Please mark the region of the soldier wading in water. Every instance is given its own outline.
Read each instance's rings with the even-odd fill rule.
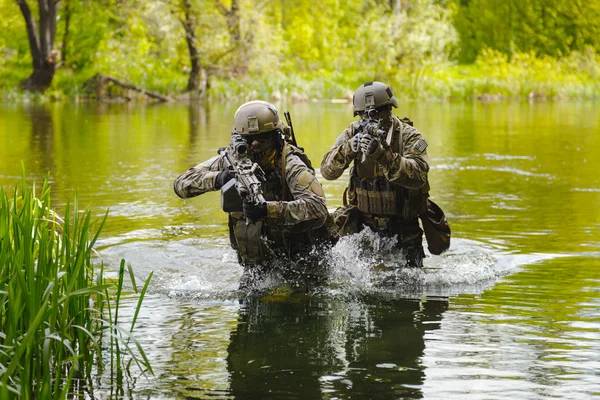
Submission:
[[[430,251],[434,254],[439,254],[448,248],[450,239],[450,229],[440,208],[428,199],[429,195],[427,143],[408,118],[400,119],[392,114],[392,108],[399,105],[390,88],[384,83],[375,81],[366,83],[357,89],[353,98],[354,115],[361,117],[341,133],[331,149],[323,158],[321,165],[321,173],[326,180],[335,180],[353,163],[350,174],[350,182],[344,193],[344,206],[336,210],[334,217],[342,235],[356,233],[366,226],[383,236],[397,236],[398,245],[405,257],[407,266],[421,268],[423,263],[422,231],[419,224],[419,216],[423,220]]]
[[[271,103],[255,100],[244,104],[236,110],[230,146],[219,150],[219,155],[191,168],[176,179],[174,183],[175,194],[184,199],[194,197],[210,191],[222,189],[222,206],[229,215],[228,222],[231,246],[236,250],[239,262],[245,268],[240,287],[245,288],[253,282],[253,278],[259,276],[273,268],[273,261],[278,261],[284,279],[295,286],[305,286],[323,277],[315,250],[319,246],[331,245],[337,236],[333,222],[327,210],[325,196],[321,185],[315,177],[311,162],[301,148],[296,146],[291,129],[281,121],[277,109]]]

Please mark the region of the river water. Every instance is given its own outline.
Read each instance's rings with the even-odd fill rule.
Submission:
[[[100,218],[108,208],[110,214],[97,248],[107,267],[115,269],[124,257],[141,280],[155,271],[135,332],[153,366],[156,375],[147,377],[134,373],[118,391],[106,376],[97,377],[98,398],[161,399],[231,398],[250,399],[345,399],[358,398],[493,399],[592,398],[600,395],[600,108],[597,103],[404,103],[395,114],[412,118],[429,143],[431,196],[445,210],[453,231],[452,249],[442,256],[427,256],[423,271],[400,270],[397,286],[379,286],[371,264],[395,261],[384,256],[390,244],[367,231],[344,239],[324,257],[332,269],[331,282],[311,295],[300,296],[274,290],[260,296],[241,296],[236,289],[242,272],[228,243],[225,213],[220,210],[218,192],[183,201],[172,192],[172,181],[186,169],[215,155],[218,147],[227,145],[235,105],[54,105],[0,104],[0,185],[8,188],[18,182],[23,164],[29,183],[50,177],[54,206],[60,211],[78,190],[80,208],[88,207]],[[297,138],[315,165],[352,119],[351,107],[345,104],[309,103],[278,106],[292,112]],[[347,176],[333,182],[322,180],[330,210],[340,206]]]

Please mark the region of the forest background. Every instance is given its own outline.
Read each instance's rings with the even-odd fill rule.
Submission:
[[[599,98],[600,91],[600,0],[321,0],[317,2],[300,0],[0,0],[0,98],[6,101],[21,99],[79,99],[98,96],[97,73],[174,98],[196,97],[222,101],[254,98],[295,100],[348,98],[363,81],[380,80],[392,86],[397,96],[404,99],[466,100]],[[112,86],[100,94],[123,96],[130,92]]]

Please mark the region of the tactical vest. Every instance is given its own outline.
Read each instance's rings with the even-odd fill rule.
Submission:
[[[237,251],[239,263],[245,266],[251,266],[263,264],[269,260],[281,258],[291,258],[305,251],[310,250],[317,240],[326,238],[328,234],[325,224],[322,228],[308,232],[291,233],[282,229],[277,225],[270,225],[260,221],[247,224],[241,213],[229,213],[229,229],[231,246]],[[308,168],[312,168],[310,161],[306,155],[301,149],[286,142],[281,152],[280,162],[275,164],[273,169],[266,171],[267,180],[263,184],[263,195],[267,201],[288,201],[295,200],[286,183],[285,176],[286,154],[291,153],[299,157]]]
[[[362,162],[360,156],[354,160],[354,165],[351,170],[350,188],[348,192],[350,204],[356,205],[359,211],[367,216],[374,217],[398,218],[407,220],[415,219],[427,210],[427,199],[429,195],[429,185],[427,180],[421,188],[411,189],[392,184],[383,175],[376,162],[370,161]],[[403,148],[400,119],[394,118],[398,124],[394,132],[390,146],[394,153],[403,154]],[[402,122],[412,126],[412,121],[405,117]]]

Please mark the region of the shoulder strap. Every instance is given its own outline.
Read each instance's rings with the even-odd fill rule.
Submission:
[[[402,122],[400,122],[399,125],[399,153],[402,157],[403,155],[403,145],[404,147],[403,140],[403,129]]]
[[[398,123],[397,127],[399,136],[399,149],[398,154],[403,155],[403,140],[402,123],[406,118],[405,118],[401,120],[397,117],[393,117],[393,121],[392,126],[391,126],[386,139],[386,141],[390,146],[392,143],[393,136],[394,130],[394,122]],[[412,121],[411,124],[412,126]]]
[[[282,192],[282,199],[283,201],[287,201],[287,194],[288,192],[286,176],[286,161],[287,155],[288,145],[287,141],[284,141],[282,148],[281,170]]]

